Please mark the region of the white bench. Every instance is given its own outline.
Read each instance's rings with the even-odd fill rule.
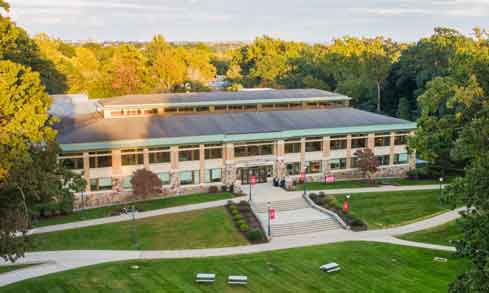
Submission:
[[[196,282],[201,283],[211,283],[215,282],[215,274],[205,273],[197,273],[196,278]]]
[[[248,277],[246,276],[238,275],[236,276],[229,276],[228,279],[228,284],[233,284],[246,285],[248,282]]]
[[[340,266],[336,263],[330,263],[320,266],[320,270],[329,273],[339,271],[341,270]]]

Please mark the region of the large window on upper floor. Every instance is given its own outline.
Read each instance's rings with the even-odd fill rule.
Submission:
[[[181,145],[183,146],[179,146],[179,161],[195,161],[200,160],[200,149],[199,145]]]
[[[206,144],[205,147],[205,158],[206,160],[217,159],[222,159],[223,157],[223,145],[219,144]]]
[[[268,155],[273,155],[273,142],[269,141],[271,142],[260,142],[248,143],[238,144],[234,147],[235,157],[261,156]]]
[[[64,153],[58,157],[61,165],[67,169],[74,170],[79,170],[84,169],[83,162],[83,153]]]
[[[343,136],[331,136],[330,139],[330,149],[333,150],[339,150],[346,149],[347,147],[347,137],[342,135]]]
[[[352,136],[351,143],[351,147],[352,149],[359,148],[363,148],[367,147],[368,141],[368,139],[367,134],[355,134],[353,135]]]
[[[406,132],[399,132],[401,133],[396,133],[394,140],[394,144],[397,145],[406,145],[407,143],[408,137],[408,133]]]
[[[375,147],[391,146],[390,145],[390,133],[388,132],[384,132],[386,133],[375,133]]]
[[[398,154],[395,154],[394,157],[394,164],[398,165],[399,164],[407,164],[408,162],[408,154],[406,153],[402,153]]]
[[[150,148],[148,149],[149,153],[149,163],[151,164],[170,163],[171,159],[170,147],[153,147],[155,148]]]
[[[95,151],[93,152],[89,152],[89,164],[90,168],[101,168],[112,167],[112,152],[110,151]]]
[[[308,152],[318,152],[322,150],[322,145],[323,141],[322,137],[307,137],[306,140],[305,147],[305,151]]]
[[[143,149],[137,148],[133,149],[125,149],[121,150],[121,160],[122,166],[135,165],[142,165],[144,164],[144,160]]]
[[[293,153],[300,153],[301,151],[301,141],[297,139],[292,139],[288,140],[285,140],[284,145],[284,151],[286,154]]]

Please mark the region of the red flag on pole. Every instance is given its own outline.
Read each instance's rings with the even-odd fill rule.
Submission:
[[[251,176],[251,180],[250,180],[252,185],[256,185],[256,176]]]
[[[349,209],[349,203],[348,199],[345,199],[343,203],[343,212],[348,213]]]
[[[276,217],[276,212],[274,208],[270,208],[269,210],[269,214],[270,220],[274,220]]]

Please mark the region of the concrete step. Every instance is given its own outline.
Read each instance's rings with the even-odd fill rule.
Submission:
[[[287,200],[275,201],[271,202],[271,207],[272,207],[277,211],[287,211],[307,208],[309,207],[306,201],[302,198],[296,198],[298,199]],[[261,213],[266,213],[267,211],[268,204],[266,203],[260,202],[262,203],[255,203],[256,211],[256,212]]]
[[[340,225],[333,219],[325,219],[321,220],[309,221],[301,222],[297,222],[285,224],[273,225],[271,227],[272,236],[276,237],[294,235],[313,233],[318,232],[337,229],[341,229]]]

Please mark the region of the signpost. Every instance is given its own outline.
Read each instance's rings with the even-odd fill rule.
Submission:
[[[300,177],[303,183],[304,189],[304,196],[308,195],[306,193],[306,173],[307,167],[304,167],[303,171],[300,173]]]
[[[271,237],[271,220],[272,210],[273,212],[273,220],[275,217],[275,209],[271,208],[271,203],[269,202],[268,201],[267,206],[268,216],[267,214],[268,222],[268,237]]]
[[[350,204],[349,201],[350,195],[347,195],[344,200],[343,204],[343,208],[342,209],[344,213],[348,213],[350,208]]]

